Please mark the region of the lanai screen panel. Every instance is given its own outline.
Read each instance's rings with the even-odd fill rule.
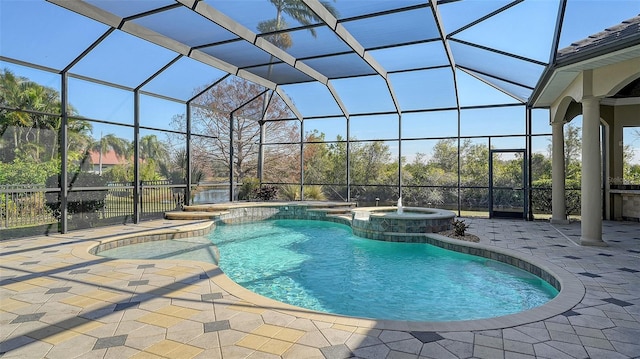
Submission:
[[[493,78],[491,81],[472,72],[467,72],[460,70],[456,70],[456,82],[458,85],[458,92],[461,107],[477,106],[496,105],[518,103],[522,103],[521,99],[503,91],[507,91],[501,86],[492,87]]]
[[[160,72],[142,87],[143,91],[185,101],[191,100],[195,96],[226,76],[227,73],[198,61],[187,57],[182,56],[178,58],[167,68]]]
[[[182,3],[171,1],[120,2],[93,0],[84,2],[51,0],[23,2],[3,1],[3,26],[14,31],[2,31],[3,56],[58,70],[67,66],[85,50],[90,52],[72,69],[78,74],[123,86],[131,87],[158,71],[174,57],[180,54],[225,72],[243,76],[239,70],[247,71],[246,79],[269,80],[263,84],[270,86],[318,81],[376,74],[384,78],[389,73],[406,70],[431,69],[455,66],[522,101],[527,101],[554,52],[554,32],[561,27],[560,48],[639,13],[640,5],[633,1],[586,1],[567,0],[563,27],[558,26],[563,1],[442,1],[437,4],[423,1],[329,1],[328,15],[316,14],[317,5],[313,1],[297,3],[293,8],[278,8],[269,1],[253,1],[249,10],[244,2],[218,0],[202,1],[192,8]],[[141,36],[156,44],[134,45],[124,32]],[[94,48],[88,47],[108,30],[109,26],[120,27]],[[120,47],[128,49],[128,53],[117,54]],[[424,110],[434,108],[425,100]],[[412,103],[408,108],[417,109],[421,105]],[[172,81],[174,86],[182,86],[180,81]],[[185,96],[169,96],[184,101]],[[462,94],[464,83],[457,82]],[[303,16],[297,18],[292,14],[296,11]],[[464,99],[461,104],[475,103]],[[400,104],[406,101],[398,94]],[[153,53],[145,59],[143,53]],[[344,97],[341,102],[352,102]],[[331,110],[324,115],[335,115]],[[32,31],[39,28],[47,31]],[[145,91],[153,89],[147,85]]]
[[[373,75],[375,76],[356,77],[333,80],[332,82],[336,89],[336,91],[343,100],[347,109],[350,113],[357,114],[383,112],[396,111],[388,86],[382,77]]]
[[[101,41],[88,53],[79,60],[70,70],[71,74],[132,88],[137,87],[168,63],[175,56],[172,52],[157,46],[132,35],[122,32],[114,31]]]
[[[134,23],[148,28],[165,36],[174,38],[180,42],[188,45],[192,47],[199,47],[214,43],[223,42],[238,39],[238,36],[198,14],[183,6],[179,6],[168,10],[158,12],[133,20]]]
[[[134,125],[134,95],[132,91],[78,78],[71,77],[68,81],[68,102],[78,116],[90,119],[130,125]]]
[[[371,51],[372,56],[389,72],[407,70],[416,70],[429,68],[449,66],[450,63],[448,58],[442,41],[437,40],[427,42],[386,48]]]
[[[78,56],[103,34],[107,31],[108,27],[103,24],[93,21],[86,17],[73,13],[53,4],[42,1],[2,1],[0,14],[1,32],[0,30],[1,55],[13,59],[57,70],[61,70],[68,66]]]
[[[433,69],[412,71],[393,73],[388,76],[398,98],[400,106],[403,111],[431,109],[448,109],[457,107],[455,82],[453,74],[450,67],[444,67]]]
[[[367,17],[351,20],[346,20],[342,23],[345,27],[356,39],[359,43],[367,49],[377,48],[401,44],[405,44],[434,39],[439,37],[439,32],[431,10],[425,3],[425,6],[409,10],[397,12],[384,13],[378,16]],[[386,24],[383,26],[378,26],[381,24]]]
[[[327,86],[321,84],[316,82],[288,85],[281,86],[281,89],[290,97],[304,117],[311,117],[333,115],[342,115],[343,113]]]
[[[493,16],[473,26],[452,35],[453,39],[495,50],[502,53],[506,56],[512,55],[539,62],[547,62],[553,51],[552,44],[559,4],[559,0],[547,0],[543,1],[533,1],[517,3],[508,9]]]

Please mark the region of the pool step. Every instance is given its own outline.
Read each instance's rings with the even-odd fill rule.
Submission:
[[[329,215],[330,214],[351,214],[352,207],[342,207],[344,208],[336,207],[327,207],[325,208],[317,208],[309,209],[306,211],[311,211],[324,212]]]
[[[227,204],[203,204],[199,205],[195,205],[183,206],[183,211],[186,212],[212,212],[229,211],[227,210],[231,207]]]
[[[174,211],[170,212],[165,212],[165,219],[174,220],[213,220],[224,214],[228,214],[228,211]]]
[[[345,220],[350,223],[352,219],[352,217],[350,213],[348,214],[327,214],[326,217],[339,218]]]
[[[268,207],[281,206],[302,206],[306,207],[308,211],[322,212],[327,216],[331,215],[342,216],[351,220],[351,210],[358,205],[352,202],[332,202],[320,201],[298,202],[300,201],[288,202],[265,201],[263,202],[232,202],[212,204],[201,204],[184,206],[182,211],[171,211],[165,213],[165,218],[172,220],[203,220],[201,219],[213,220],[217,219],[224,214],[229,214],[230,210],[236,208]]]
[[[302,203],[308,208],[316,209],[329,208],[353,208],[357,207],[357,202],[338,202],[316,201],[304,201],[295,203]]]

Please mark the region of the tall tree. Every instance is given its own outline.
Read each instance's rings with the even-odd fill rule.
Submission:
[[[187,170],[188,155],[185,148],[181,148],[171,152],[169,160],[167,163],[159,163],[160,173],[173,184],[182,184],[186,183],[187,175],[186,168]],[[202,164],[197,161],[191,161],[191,171],[192,183],[198,183],[203,177]]]
[[[460,154],[461,160],[461,181],[463,185],[472,186],[488,186],[489,160],[489,149],[487,143],[473,143],[469,138],[462,141]]]
[[[355,184],[395,184],[393,183],[387,183],[388,177],[387,169],[386,165],[392,163],[391,158],[391,154],[389,150],[389,146],[381,142],[377,141],[364,143],[354,142],[351,143],[351,151],[352,155],[350,159],[351,165],[352,182]]]
[[[570,123],[565,126],[564,133],[564,144],[565,166],[565,176],[569,179],[577,181],[579,184],[580,177],[581,165],[579,159],[581,155],[581,129],[577,126]]]
[[[166,163],[169,158],[169,151],[165,143],[159,140],[156,135],[145,135],[140,138],[139,143],[140,148],[139,151],[141,159],[145,160],[152,159],[160,163]]]
[[[315,22],[322,20],[300,0],[268,0],[273,4],[276,9],[276,15],[274,19],[265,20],[258,23],[257,28],[260,33],[265,34],[264,38],[282,50],[288,50],[293,44],[290,33],[283,31],[290,27],[286,21],[284,15],[287,15],[295,21],[302,25],[307,27],[308,30],[315,39],[316,31],[311,25]],[[321,4],[332,14],[336,17],[338,13],[331,3],[323,0]],[[271,79],[273,68],[272,62],[274,58],[272,54],[269,61],[267,78]],[[268,156],[273,158],[273,151],[277,153],[278,148],[269,147],[271,153],[262,152],[257,155]],[[270,168],[264,163],[263,169],[263,173],[257,175],[265,178],[269,178],[269,173],[265,173]],[[264,93],[262,112],[266,112],[268,93]],[[289,170],[290,174],[296,169],[292,166]],[[302,169],[297,166],[298,173]],[[276,155],[280,159],[283,155]],[[293,181],[292,175],[288,175]],[[264,168],[268,168],[265,172]]]
[[[124,158],[128,152],[130,147],[130,144],[128,140],[118,137],[113,134],[108,134],[103,136],[92,144],[90,150],[98,152],[99,160],[99,174],[102,175],[103,161],[103,155],[113,150],[116,156]]]
[[[59,92],[55,89],[43,86],[24,77],[17,76],[9,70],[5,69],[0,72],[0,160],[3,183],[16,184],[43,184],[46,178],[60,172],[60,154],[59,134],[61,127],[61,105]],[[67,156],[71,166],[77,166],[91,141],[91,126],[88,121],[71,117],[68,122]],[[67,109],[69,115],[74,116],[78,113],[70,104]]]
[[[531,176],[534,183],[537,181],[551,181],[551,176],[552,166],[550,158],[540,153],[533,153],[531,161],[532,162],[531,169]]]
[[[564,154],[565,176],[567,180],[567,187],[580,186],[581,174],[581,164],[580,160],[581,152],[581,129],[576,125],[568,122],[564,127]],[[552,144],[549,142],[548,149],[549,157],[551,157],[552,149]]]
[[[304,176],[305,184],[315,184],[330,183],[325,177],[325,171],[328,167],[328,153],[329,155],[328,146],[325,142],[325,134],[315,130],[305,134],[305,143],[303,155],[304,171]]]
[[[640,130],[636,129],[630,132],[630,138],[624,138],[623,157],[623,175],[622,182],[625,184],[640,184],[640,162],[633,162],[637,154],[637,149],[633,146],[635,142],[640,140]]]
[[[457,139],[443,139],[436,143],[433,150],[433,155],[429,162],[431,166],[441,169],[443,172],[452,175],[441,185],[457,185],[458,163],[458,156]]]
[[[17,76],[5,68],[0,74],[0,105],[3,109],[0,113],[0,131],[2,138],[0,145],[0,158],[4,161],[12,161],[16,156],[33,161],[40,162],[52,160],[55,156],[58,145],[58,132],[61,123],[59,117],[61,106],[59,93],[54,89],[40,85],[26,78]],[[73,115],[74,111],[71,106],[70,110]]]
[[[324,176],[326,183],[341,184],[347,184],[347,144],[344,138],[339,135],[336,138],[337,143],[332,143],[328,145],[328,154],[327,154],[329,166],[326,168]]]
[[[27,79],[15,76],[12,72],[5,69],[0,77],[0,104],[4,108],[11,108],[20,109],[25,108],[24,99],[25,95],[25,91],[31,84]],[[3,149],[9,148],[9,151],[3,151],[3,159],[15,154],[19,147],[19,142],[22,137],[20,133],[22,128],[30,127],[32,123],[29,113],[20,111],[3,109],[0,113],[0,133],[5,134],[12,134],[12,145],[3,145]],[[14,158],[8,158],[9,161]]]
[[[262,21],[258,24],[257,29],[262,33],[270,33],[264,38],[276,46],[284,50],[290,48],[293,44],[290,34],[285,32],[281,32],[289,27],[283,16],[285,14],[304,26],[312,25],[314,21],[320,21],[317,15],[312,11],[300,0],[268,0],[276,7],[276,17],[273,19]],[[329,1],[320,1],[323,6],[334,16],[339,15],[337,10]],[[317,33],[313,27],[308,27],[309,32],[315,37]]]
[[[192,133],[205,136],[193,136],[191,141],[193,153],[203,165],[202,169],[210,179],[228,180],[228,170],[233,160],[235,180],[241,182],[245,177],[257,177],[257,160],[259,148],[260,128],[259,122],[262,118],[264,97],[258,95],[264,90],[261,86],[236,77],[218,84],[194,100],[192,111]],[[267,109],[265,118],[268,123],[268,128],[264,142],[274,149],[283,144],[300,142],[299,121],[278,121],[284,118],[293,118],[285,103],[277,95],[273,97]],[[294,159],[296,154],[285,151],[271,151],[272,155],[265,160],[265,167],[275,174]],[[185,116],[174,116],[172,125],[177,128],[184,128]],[[233,147],[229,140],[233,132]],[[233,111],[233,123],[230,119]]]

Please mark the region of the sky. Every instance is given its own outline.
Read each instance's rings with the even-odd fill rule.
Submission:
[[[67,66],[88,46],[107,31],[108,27],[41,0],[0,0],[0,55],[29,62],[57,71]],[[466,71],[443,68],[390,74],[389,80],[402,111],[402,137],[407,138],[457,136],[457,116],[455,111],[442,111],[417,114],[409,112],[420,109],[450,108],[456,106],[454,94],[458,90],[460,106],[474,106],[506,103],[515,104],[520,101],[487,85]],[[548,61],[551,37],[558,6],[558,0],[529,0],[456,35],[460,40],[478,43],[544,62]],[[176,57],[175,53],[119,31],[115,31],[70,69],[72,73],[135,88]],[[397,116],[356,116],[360,113],[395,111],[395,106],[385,81],[379,76],[356,77],[330,81],[351,115],[351,136],[360,140],[395,138],[399,132]],[[561,48],[640,13],[640,0],[568,0],[559,44]],[[133,116],[133,97],[132,92],[96,84],[72,77],[69,82],[70,102],[81,116],[117,123],[130,123]],[[185,101],[199,89],[223,77],[226,73],[184,56],[141,89]],[[460,135],[467,136],[510,135],[524,134],[523,107],[508,107],[489,110],[462,110]],[[304,117],[341,115],[340,109],[325,86],[317,82],[281,86]],[[433,67],[446,63],[446,55],[436,42],[389,50],[383,49],[370,52],[385,69],[407,66],[418,59]],[[438,6],[445,30],[456,29],[472,20],[470,16],[486,13],[507,3],[503,0],[467,0]],[[183,104],[142,95],[141,104],[141,125],[161,129],[171,129],[171,119],[186,112]],[[0,66],[44,85],[60,89],[60,80],[57,74],[31,69],[0,60]],[[307,131],[315,129],[326,134],[326,138],[346,137],[346,122],[342,116],[325,121],[311,120],[304,125]],[[250,4],[252,9],[267,5],[267,0],[244,0],[237,2],[209,0],[210,4],[233,16],[233,10]],[[455,43],[451,50],[461,66],[484,66],[468,48]],[[109,132],[131,140],[133,133],[130,127],[94,123],[94,138]],[[506,70],[504,75],[530,82],[536,79],[543,66],[523,68],[514,66],[511,74]],[[535,110],[533,134],[549,134],[548,116],[545,110]],[[424,141],[403,143],[403,156],[411,158],[418,152],[428,152],[429,146]],[[337,0],[335,4],[345,16],[357,13],[362,3],[354,0]],[[370,38],[348,22],[345,27],[363,42],[385,40],[381,34]],[[494,139],[491,144],[512,148],[523,148],[523,139],[519,137],[511,140]],[[535,140],[534,152],[547,152],[547,140]],[[247,28],[261,19],[258,11],[245,18]],[[112,6],[115,12],[119,3],[89,0],[99,6]],[[135,0],[128,6],[144,8],[153,3]],[[640,162],[640,140],[632,142],[637,149],[636,161]],[[190,34],[189,41],[197,41],[202,34]],[[381,8],[392,2],[374,3]],[[502,60],[485,57],[484,62]],[[411,24],[392,23],[400,28]],[[158,4],[170,1],[156,0]],[[508,60],[503,67],[510,68]]]

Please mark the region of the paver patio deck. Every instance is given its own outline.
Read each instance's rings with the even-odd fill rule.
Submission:
[[[535,256],[573,273],[585,285],[586,293],[582,301],[569,311],[540,321],[497,329],[469,331],[423,331],[410,322],[395,329],[380,329],[370,321],[327,315],[310,315],[285,306],[271,306],[234,284],[213,264],[193,261],[163,260],[116,260],[89,255],[88,248],[106,238],[127,233],[149,234],[159,230],[174,231],[202,227],[203,221],[155,221],[0,242],[0,358],[11,358],[341,358],[350,357],[375,358],[640,358],[640,222],[604,222],[603,231],[608,247],[583,247],[576,245],[580,231],[580,224],[554,225],[541,221],[464,219],[471,226],[468,231],[479,236],[482,243]]]

